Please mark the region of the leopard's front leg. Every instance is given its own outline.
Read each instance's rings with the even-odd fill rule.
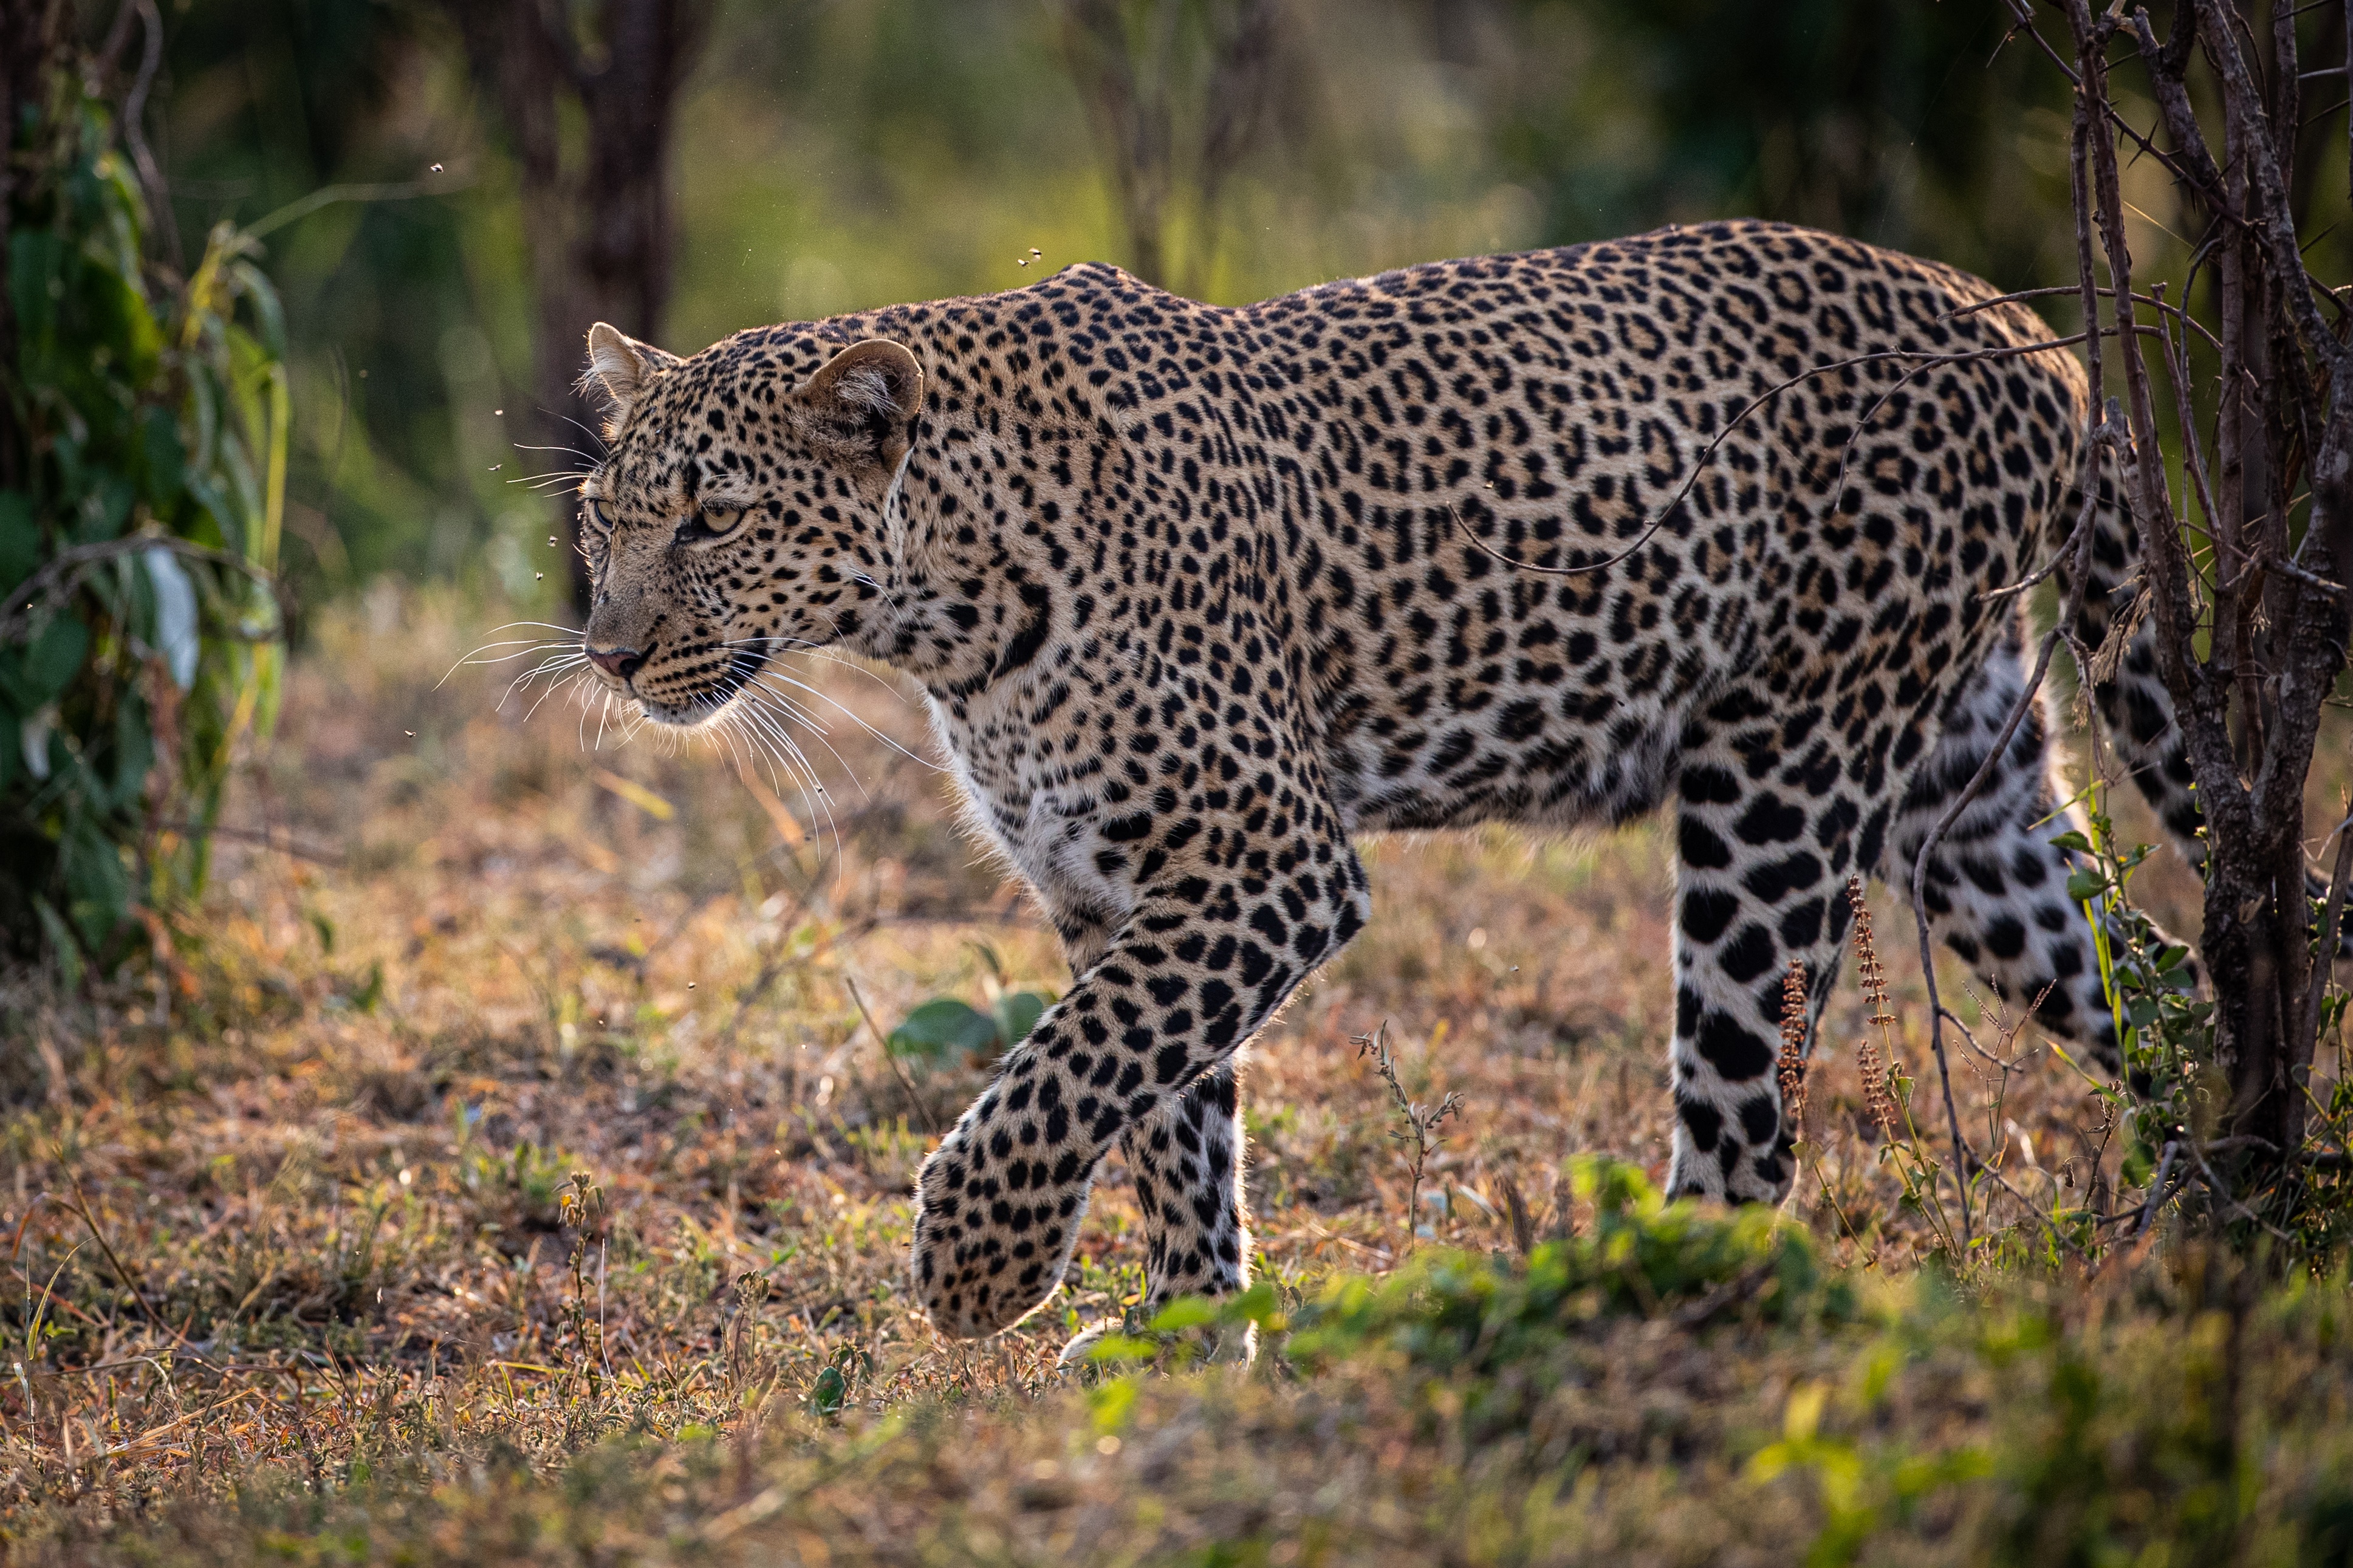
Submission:
[[[1313,968],[1334,955],[1364,924],[1368,906],[1365,874],[1329,809],[1278,801],[1278,815],[1310,835],[1226,867],[1204,860],[1148,888],[1103,953],[1006,1061],[997,1078],[925,1163],[919,1183],[912,1273],[920,1300],[939,1329],[963,1337],[1009,1327],[1044,1300],[1061,1279],[1100,1162],[1121,1135],[1182,1107],[1203,1077],[1223,1067]],[[1192,1170],[1203,1191],[1155,1190],[1160,1205],[1237,1206],[1229,1243],[1240,1253],[1237,1148],[1219,1176],[1216,1162],[1197,1160],[1167,1169]],[[1198,1270],[1201,1289],[1223,1283],[1215,1270]]]

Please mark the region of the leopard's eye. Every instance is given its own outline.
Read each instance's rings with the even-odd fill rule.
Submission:
[[[743,508],[698,508],[681,521],[675,537],[679,542],[689,542],[713,540],[727,536],[739,526],[744,514]]]

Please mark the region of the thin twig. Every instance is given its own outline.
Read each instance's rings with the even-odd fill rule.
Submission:
[[[2027,1211],[2034,1215],[2049,1230],[2054,1238],[2088,1266],[2093,1260],[2082,1245],[2067,1234],[2039,1205],[2021,1193],[1989,1163],[1978,1166],[1980,1173],[1990,1178]]]
[[[865,1003],[854,979],[845,973],[843,982],[862,1020],[875,1037],[887,1065],[899,1083],[909,1105],[922,1120],[930,1132],[936,1138],[940,1131],[929,1107],[920,1100],[912,1083],[890,1046],[888,1037],[879,1028]]]
[[[2348,831],[2348,824],[2339,824],[2337,854],[2333,868],[2314,970],[2306,1016],[2317,1023],[2337,953],[2342,913],[2348,892],[2349,878],[2353,878],[2353,831]]]
[[[2168,1177],[2179,1152],[2179,1140],[2165,1143],[2158,1169],[2148,1189],[2147,1199],[2132,1234],[2137,1236],[2147,1233],[2168,1193]]]
[[[164,819],[155,824],[156,828],[192,837],[210,837],[253,844],[290,857],[330,867],[342,867],[345,861],[341,854],[302,844],[265,831],[221,825],[209,825],[176,819]]]
[[[136,1278],[123,1263],[92,1214],[77,1181],[68,1205],[84,1222],[124,1288],[129,1290],[142,1312],[158,1331],[176,1340],[180,1339],[149,1302]]]
[[[238,571],[269,592],[277,605],[281,628],[290,617],[275,574],[244,558],[170,535],[142,533],[129,537],[75,546],[60,552],[0,603],[0,645],[19,640],[30,625],[29,606],[36,599],[89,566],[111,558],[161,549],[175,554]]]

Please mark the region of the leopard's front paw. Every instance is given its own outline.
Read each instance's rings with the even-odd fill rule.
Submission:
[[[921,1304],[939,1331],[954,1337],[979,1337],[1010,1327],[1045,1301],[1060,1282],[1087,1205],[1092,1171],[1073,1174],[1009,1151],[990,1161],[981,1141],[959,1126],[927,1160],[920,1177],[910,1272]]]

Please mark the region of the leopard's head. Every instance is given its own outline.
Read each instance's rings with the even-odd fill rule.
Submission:
[[[592,572],[593,599],[582,648],[606,689],[634,699],[652,720],[689,727],[715,719],[781,654],[833,644],[855,631],[862,607],[881,595],[889,564],[889,494],[910,447],[923,382],[919,363],[905,345],[877,338],[841,348],[801,333],[744,333],[683,360],[632,340],[601,321],[590,331],[587,383],[607,397],[609,453],[582,484],[582,546]]]

